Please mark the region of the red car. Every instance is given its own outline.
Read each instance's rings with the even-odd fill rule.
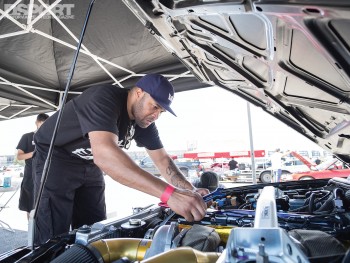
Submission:
[[[209,169],[206,169],[212,171],[218,174],[222,174],[230,169],[229,168],[228,162],[216,162],[212,164]]]
[[[212,164],[211,167],[212,168],[220,168],[229,169],[229,166],[227,162],[219,163],[221,162],[216,162]]]
[[[284,175],[282,178],[282,181],[301,180],[322,179],[337,177],[349,177],[350,175],[350,169],[348,168],[344,168],[340,162],[336,159],[332,159],[328,161],[326,161],[315,167],[316,170],[312,170],[310,171],[291,174]]]

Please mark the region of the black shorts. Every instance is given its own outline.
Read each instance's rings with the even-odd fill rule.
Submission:
[[[32,169],[27,167],[25,167],[24,175],[22,180],[20,193],[19,202],[19,209],[23,211],[25,211],[29,213],[34,207],[34,188],[32,174]]]

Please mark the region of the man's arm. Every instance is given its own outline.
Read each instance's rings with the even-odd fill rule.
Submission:
[[[192,183],[188,181],[180,170],[175,164],[172,158],[167,153],[164,148],[156,150],[146,150],[160,172],[161,175],[165,178],[167,182],[178,188],[187,189],[198,192],[202,196],[209,194],[209,190],[204,188],[196,188]]]
[[[33,152],[26,153],[25,154],[23,150],[19,149],[17,151],[17,159],[20,160],[24,160],[32,158],[33,154]]]
[[[175,164],[173,160],[167,153],[164,148],[160,148],[162,149],[152,150],[147,150],[148,155],[149,155],[158,169],[160,173],[166,180],[166,181],[179,188],[193,190],[195,189],[193,185],[188,181],[179,169]]]
[[[168,184],[165,182],[140,168],[118,145],[118,136],[110,132],[100,131],[89,132],[89,137],[95,164],[101,168],[104,172],[115,180],[124,185],[154,196],[160,198]],[[204,217],[206,210],[206,205],[201,196],[201,195],[193,191],[176,188],[175,190],[168,200],[168,204],[173,211],[183,216],[189,221],[200,220]]]

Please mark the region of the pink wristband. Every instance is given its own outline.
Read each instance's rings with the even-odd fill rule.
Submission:
[[[169,199],[171,195],[174,191],[175,189],[172,185],[168,185],[161,196],[160,199],[162,203],[166,204]]]

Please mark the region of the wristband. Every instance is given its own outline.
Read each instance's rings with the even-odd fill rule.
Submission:
[[[167,185],[167,186],[160,198],[161,202],[165,204],[166,204],[170,197],[173,192],[174,192],[175,188],[171,185]]]

